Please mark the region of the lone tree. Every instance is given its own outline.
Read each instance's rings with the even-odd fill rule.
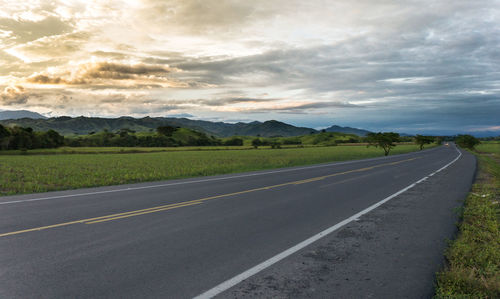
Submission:
[[[435,137],[431,136],[427,136],[419,135],[417,134],[414,139],[414,140],[417,145],[419,145],[421,151],[423,149],[425,144],[430,144],[434,142],[435,141]]]
[[[398,142],[400,137],[398,133],[390,132],[381,132],[377,133],[368,133],[366,136],[366,140],[368,143],[368,147],[370,146],[381,147],[384,151],[385,156],[387,156],[392,148],[396,146],[395,142]]]
[[[476,138],[470,135],[458,135],[455,141],[460,147],[465,148],[472,150],[474,150],[474,147],[479,144],[480,144],[480,141]]]

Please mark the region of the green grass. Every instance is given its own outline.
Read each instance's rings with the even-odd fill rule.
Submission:
[[[244,145],[242,146],[193,146],[171,147],[65,147],[42,149],[18,150],[0,150],[0,156],[5,155],[49,155],[72,154],[113,154],[136,153],[170,152],[189,151],[214,151],[221,150],[225,151],[230,150],[247,150],[255,148],[250,145]],[[318,147],[319,146],[307,145],[281,145],[282,148]],[[270,149],[272,146],[260,146],[259,149]]]
[[[479,166],[479,174],[471,192],[466,200],[461,222],[459,226],[460,230],[458,238],[451,244],[446,253],[448,263],[447,268],[437,274],[437,282],[436,297],[441,298],[500,298],[500,209],[499,205],[500,195],[500,143],[486,142],[476,147]]]
[[[64,154],[106,154],[141,153],[165,152],[178,151],[199,151],[228,150],[249,149],[254,148],[251,146],[185,146],[181,147],[65,147],[46,149],[35,149],[23,151],[19,150],[8,150],[0,151],[0,155],[41,155]]]
[[[301,165],[375,157],[383,155],[383,151],[377,148],[362,146],[337,146],[333,147],[320,147],[279,149],[205,150],[155,152],[142,154],[125,153],[121,154],[83,154],[51,155],[0,155],[0,195],[8,195],[69,189],[170,179],[212,175]],[[418,150],[417,145],[398,145],[390,154],[397,154]]]
[[[500,156],[500,142],[494,141],[483,141],[482,143],[477,146],[476,145],[476,150],[480,153],[490,154],[494,154],[498,156]]]

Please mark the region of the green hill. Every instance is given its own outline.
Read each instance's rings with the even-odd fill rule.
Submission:
[[[64,117],[42,118],[21,118],[0,120],[0,124],[7,126],[11,126],[30,127],[36,131],[47,131],[51,129],[56,131],[65,136],[78,135],[83,135],[100,132],[106,130],[110,132],[114,132],[125,128],[137,132],[154,132],[158,126],[167,126],[187,128],[197,131],[205,133],[210,136],[222,137],[241,136],[282,137],[288,137],[308,135],[319,132],[315,129],[304,127],[298,127],[278,121],[272,120],[261,122],[256,121],[248,123],[241,122],[237,123],[214,122],[181,118],[152,117],[136,118],[126,116],[117,118],[78,117],[74,117],[62,116]],[[333,132],[365,136],[368,131],[354,128],[336,126],[334,125],[324,130],[327,132]]]
[[[33,119],[27,118],[17,119],[1,120],[0,123],[6,126],[13,126],[30,127],[37,131],[46,131],[52,129],[64,135],[82,135],[105,130],[112,132],[125,128],[138,132],[151,132],[160,126],[168,126],[188,128],[219,137],[225,137],[237,135],[256,136],[270,137],[273,136],[297,136],[317,132],[314,129],[301,127],[297,127],[274,120],[263,122],[240,123],[232,124],[220,122],[213,122],[196,120],[192,120],[184,118],[153,118],[149,117],[139,118],[126,117],[114,118],[90,118],[81,116],[75,118],[63,116],[59,117],[44,119]]]
[[[326,132],[334,132],[341,133],[354,134],[358,136],[366,136],[367,133],[370,133],[370,131],[360,129],[349,127],[343,127],[335,125],[332,126],[325,129]]]

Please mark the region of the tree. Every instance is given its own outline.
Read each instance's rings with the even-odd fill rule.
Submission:
[[[400,137],[398,133],[390,132],[381,132],[377,133],[368,133],[366,136],[366,141],[368,142],[368,146],[370,146],[381,147],[384,151],[385,156],[387,156],[392,148],[396,146],[395,142],[398,142]]]
[[[302,144],[302,140],[300,138],[296,137],[289,137],[291,138],[286,138],[283,140],[283,144],[288,145],[298,145]]]
[[[436,137],[430,136],[419,135],[417,134],[414,139],[415,143],[420,146],[420,150],[422,150],[425,144],[430,144],[434,142]]]
[[[0,139],[2,139],[2,138],[10,136],[10,133],[8,129],[2,125],[0,123]]]
[[[9,137],[11,134],[9,130],[7,128],[0,124],[0,150],[7,149],[8,147],[9,141]]]
[[[170,126],[161,126],[157,128],[157,133],[161,135],[167,136],[168,137],[172,136],[172,135],[177,129],[177,128]]]
[[[24,150],[33,148],[33,142],[35,138],[34,134],[33,133],[33,129],[28,127],[29,128],[17,127],[18,126],[11,128],[11,137],[9,142],[8,149],[24,149]]]
[[[270,144],[272,149],[281,149],[281,143],[278,141],[272,141],[268,144]]]
[[[242,146],[243,144],[243,139],[237,137],[233,137],[223,142],[223,145],[228,146]]]
[[[465,148],[472,150],[474,150],[474,147],[479,144],[480,144],[480,141],[476,138],[470,135],[458,135],[455,141],[460,147]]]
[[[35,134],[36,138],[34,139],[33,148],[56,148],[61,146],[64,145],[64,137],[62,136],[57,132],[53,130],[50,130],[46,132],[36,132]]]
[[[134,133],[136,132],[128,128],[121,128],[121,129],[117,131],[117,134],[121,135],[119,136],[122,137],[128,137],[126,136],[130,133]]]
[[[262,145],[262,142],[260,138],[256,138],[252,140],[252,146],[255,148],[259,148],[257,147]]]

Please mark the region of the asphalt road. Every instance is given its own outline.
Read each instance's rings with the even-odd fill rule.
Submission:
[[[355,222],[370,216],[391,203],[417,191],[417,198],[426,198],[428,202],[442,202],[445,193],[446,204],[431,207],[427,213],[424,203],[413,202],[419,210],[418,220],[424,227],[427,223],[435,227],[418,236],[425,249],[417,248],[422,259],[433,257],[433,270],[439,266],[444,238],[451,238],[449,224],[453,224],[453,213],[449,207],[463,199],[470,187],[475,169],[475,157],[464,152],[461,156],[454,146],[444,147],[409,154],[364,160],[210,177],[6,197],[0,198],[0,298],[94,298],[99,297],[136,298],[140,297],[189,298],[203,293],[362,211],[367,211],[334,232],[339,234]],[[325,292],[334,297],[334,286],[316,281],[317,275],[305,279],[316,280],[315,288],[324,293],[288,293],[294,286],[259,290],[254,294],[250,291],[265,284],[258,281],[248,288],[248,281],[259,278],[266,271],[282,271],[280,280],[298,273],[288,266],[302,253],[327,240],[330,235],[285,258],[249,279],[224,292],[219,296],[238,297],[246,294],[263,297],[324,296]],[[400,221],[384,228],[387,234],[412,222],[400,217]],[[401,277],[402,270],[386,272],[385,283]],[[337,293],[365,295],[353,284],[350,293],[346,291]],[[370,211],[365,210],[385,199],[391,200]],[[419,267],[418,262],[410,258],[405,267]],[[440,182],[428,190],[424,186],[430,182]],[[401,248],[409,256],[412,248]],[[437,213],[440,217],[425,218]],[[426,285],[432,285],[432,276]]]

